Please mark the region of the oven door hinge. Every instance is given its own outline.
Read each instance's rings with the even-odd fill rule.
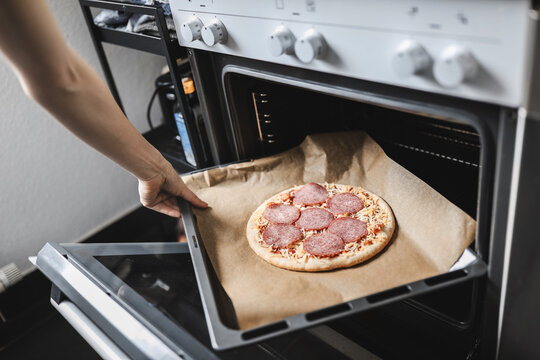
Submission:
[[[478,338],[476,338],[472,348],[471,349],[468,353],[466,357],[466,360],[471,360],[476,359],[478,355],[478,351],[481,340]]]

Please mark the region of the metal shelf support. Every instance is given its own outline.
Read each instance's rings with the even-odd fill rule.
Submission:
[[[102,0],[79,0],[80,5],[102,68],[110,90],[120,108],[125,113],[118,90],[102,44],[104,42],[165,56],[167,62],[176,94],[185,121],[188,134],[198,168],[202,168],[209,165],[203,155],[202,144],[198,135],[197,123],[186,96],[182,90],[181,77],[176,60],[186,56],[186,50],[170,37],[162,7],[157,6],[141,5]],[[90,8],[100,8],[154,16],[160,37],[123,32],[112,29],[104,29],[95,25]]]

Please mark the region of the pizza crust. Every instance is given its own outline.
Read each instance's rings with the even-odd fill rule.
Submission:
[[[287,194],[302,187],[303,186],[297,186],[283,191],[273,196],[264,202],[254,211],[249,220],[247,226],[246,233],[249,245],[256,254],[266,261],[275,266],[289,270],[314,272],[319,271],[324,271],[353,266],[363,262],[371,258],[384,249],[391,239],[395,228],[395,220],[390,207],[382,198],[362,188],[355,186],[350,186],[353,190],[365,192],[374,199],[383,212],[387,213],[387,220],[383,227],[375,236],[375,240],[369,245],[363,244],[360,249],[356,250],[352,253],[348,252],[332,257],[318,257],[310,255],[301,260],[281,255],[281,253],[275,253],[271,251],[271,247],[260,243],[262,235],[258,225],[264,211],[270,203],[279,202],[283,195]],[[346,185],[334,184],[323,184],[327,188],[333,186],[343,187]]]

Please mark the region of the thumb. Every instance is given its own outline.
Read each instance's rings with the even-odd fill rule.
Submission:
[[[178,175],[176,175],[176,181],[174,181],[174,185],[172,193],[183,198],[195,206],[200,208],[204,208],[208,207],[208,204],[202,200],[194,193],[189,189]]]

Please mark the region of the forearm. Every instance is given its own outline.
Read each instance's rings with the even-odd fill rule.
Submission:
[[[194,205],[203,208],[208,205],[187,188],[173,168],[152,145],[147,142],[122,113],[104,82],[88,64],[69,48],[44,0],[0,0],[0,50],[11,64],[27,94],[41,105],[68,129],[84,141],[135,175],[139,180],[139,192],[141,201],[144,206],[174,217],[180,216],[176,196],[183,197]]]
[[[45,82],[40,79],[23,79],[27,93],[51,113],[62,124],[81,139],[119,164],[140,179],[147,179],[153,177],[168,164],[158,151],[144,139],[120,110],[106,85],[90,66],[70,49],[65,61],[69,62],[70,76],[59,76],[55,79]]]
[[[155,148],[150,145],[131,124],[119,108],[104,82],[89,65],[68,47],[49,9],[43,0],[0,0],[0,48],[14,69],[26,93],[44,107],[61,123],[81,139],[125,168],[140,179],[147,179],[154,176],[163,167],[170,166]]]

